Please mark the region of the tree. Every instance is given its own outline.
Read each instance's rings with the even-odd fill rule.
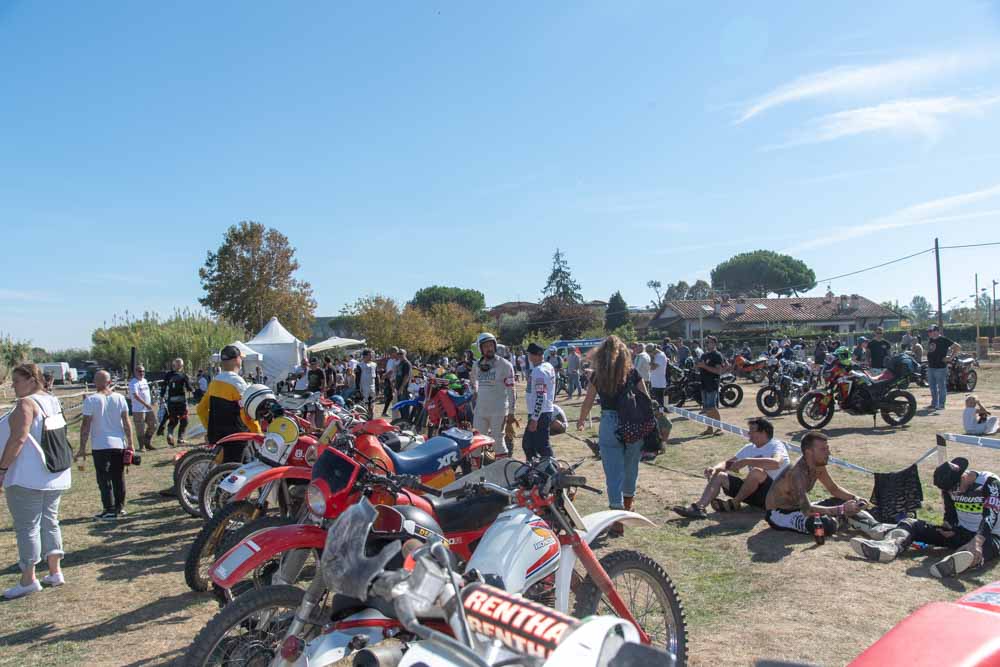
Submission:
[[[575,304],[582,302],[582,297],[579,284],[572,277],[569,266],[562,252],[557,248],[553,258],[552,270],[543,290],[543,295],[547,298],[556,298],[566,303]]]
[[[670,283],[664,293],[664,301],[686,300],[690,287],[686,281],[681,280],[676,283]]]
[[[465,289],[457,287],[434,286],[423,288],[417,291],[410,303],[428,312],[434,304],[445,303],[456,303],[475,315],[485,310],[485,298],[482,292],[474,289]]]
[[[604,327],[605,331],[610,332],[620,327],[629,322],[628,305],[618,290],[609,299],[605,314],[604,323]]]
[[[471,347],[480,331],[481,327],[472,312],[455,302],[435,303],[428,313],[434,331],[439,341],[440,349],[453,354],[460,354]]]
[[[364,337],[368,346],[379,351],[384,351],[393,345],[399,345],[400,322],[401,314],[398,304],[393,299],[380,295],[370,295],[358,299],[352,304],[344,306],[341,311],[341,315],[352,317],[358,329]]]
[[[5,382],[13,368],[28,359],[31,349],[30,342],[13,340],[9,335],[0,335],[0,383]]]
[[[919,324],[929,321],[933,309],[927,298],[916,294],[911,301],[907,309],[910,316]]]
[[[513,314],[505,314],[500,317],[497,334],[499,341],[504,344],[510,346],[520,346],[524,341],[526,335],[530,329],[529,315],[524,312]]]
[[[765,297],[770,293],[786,296],[815,288],[816,281],[815,272],[800,260],[768,250],[757,250],[739,254],[719,264],[711,271],[711,283],[713,288],[725,291],[730,294],[757,297]]]
[[[440,351],[444,346],[444,342],[435,330],[434,323],[428,314],[421,309],[408,304],[403,310],[398,319],[398,331],[396,344],[407,350],[408,356],[425,355]]]
[[[257,222],[244,221],[227,229],[222,245],[214,252],[208,252],[205,264],[198,272],[206,295],[198,301],[217,315],[239,324],[249,331],[258,331],[272,316],[276,316],[288,330],[301,339],[308,339],[316,305],[310,284],[292,276],[300,268],[293,249],[284,235]]]
[[[702,300],[711,299],[713,291],[711,285],[707,282],[699,278],[688,290],[686,298],[693,300]]]
[[[661,295],[662,282],[657,280],[647,281],[646,286],[654,291],[655,299],[649,303],[653,309],[658,310],[662,308],[665,302]]]
[[[533,332],[542,332],[548,336],[569,339],[577,338],[586,330],[594,326],[600,327],[600,317],[590,308],[581,304],[567,302],[555,297],[544,299],[540,308],[532,314],[529,320],[529,330]]]

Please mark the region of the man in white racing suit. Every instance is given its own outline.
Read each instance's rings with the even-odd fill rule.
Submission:
[[[498,456],[505,456],[509,454],[504,438],[504,429],[508,415],[513,417],[515,409],[514,371],[512,363],[496,354],[497,340],[491,333],[483,332],[476,341],[482,355],[479,362],[474,366],[472,376],[472,387],[476,398],[473,425],[477,431],[494,439],[494,447]]]

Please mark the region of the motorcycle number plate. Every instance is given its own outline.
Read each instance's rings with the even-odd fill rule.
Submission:
[[[229,574],[237,569],[245,562],[251,558],[260,549],[251,539],[235,547],[227,556],[213,566],[213,574],[220,579],[225,579]]]

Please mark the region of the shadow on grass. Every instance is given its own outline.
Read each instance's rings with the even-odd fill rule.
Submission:
[[[906,432],[906,426],[900,427],[894,427],[882,424],[875,427],[868,427],[864,428],[852,427],[824,428],[823,431],[831,438],[835,438],[841,436],[884,436],[891,435],[899,431]],[[789,434],[799,440],[809,429],[800,429],[795,431],[791,431]]]
[[[709,513],[708,519],[716,523],[712,525],[702,527],[692,533],[694,537],[701,538],[719,536],[730,536],[745,533],[752,529],[764,517],[757,511],[739,511],[737,512]]]
[[[792,545],[804,542],[808,536],[788,531],[778,531],[770,529],[758,532],[747,539],[747,548],[752,554],[751,561],[761,563],[773,563],[778,562],[793,552]]]

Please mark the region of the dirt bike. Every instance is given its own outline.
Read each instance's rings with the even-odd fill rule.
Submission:
[[[948,366],[948,390],[958,392],[973,392],[978,382],[978,374],[975,369],[979,367],[978,359],[970,355],[962,355],[954,357]]]
[[[769,373],[767,383],[758,390],[756,397],[756,403],[759,410],[765,415],[771,417],[776,417],[786,410],[795,410],[804,394],[809,391],[808,368],[803,372],[796,362],[783,361],[775,372]]]
[[[826,388],[809,392],[801,398],[797,410],[797,420],[805,429],[820,429],[831,421],[836,407],[852,415],[872,415],[874,424],[878,414],[891,426],[902,426],[912,419],[916,411],[916,399],[911,393],[899,388],[900,379],[895,377],[891,371],[886,370],[876,377],[872,377],[866,373],[846,369],[838,362],[823,371]]]
[[[742,354],[738,354],[733,357],[732,362],[733,371],[736,378],[744,378],[748,379],[753,383],[758,384],[764,381],[766,374],[768,360],[766,356],[761,356],[751,361]]]
[[[671,404],[682,407],[685,402],[690,401],[700,405],[701,401],[702,386],[699,370],[692,368],[684,369],[671,363],[668,369],[671,379],[667,391],[667,401]],[[730,380],[724,375],[720,377],[719,392],[719,404],[725,407],[737,407],[743,398],[743,388],[735,383],[735,379]]]

